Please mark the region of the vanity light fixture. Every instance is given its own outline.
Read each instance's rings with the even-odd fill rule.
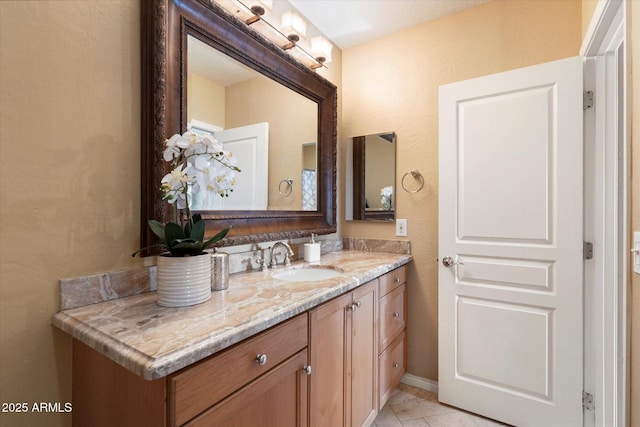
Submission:
[[[281,20],[282,24],[281,31],[286,36],[289,41],[289,43],[283,47],[285,50],[293,48],[301,39],[305,39],[307,24],[305,20],[293,11],[288,11],[282,14]]]
[[[272,13],[273,0],[206,0],[217,4],[255,30],[272,42],[288,52],[291,56],[311,69],[315,70],[322,67],[326,67],[325,64],[331,61],[332,44],[322,36],[311,38],[311,51],[316,43],[318,52],[311,54],[306,46],[310,43],[306,40],[307,23],[300,15],[292,11],[285,12],[281,17],[281,26],[277,27],[268,21],[278,19]]]
[[[316,60],[320,64],[318,67],[323,65],[331,61],[332,44],[328,40],[321,36],[317,36],[312,38],[311,39],[311,54]]]

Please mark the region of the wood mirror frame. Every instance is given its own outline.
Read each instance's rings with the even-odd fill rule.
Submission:
[[[142,123],[141,246],[147,246],[157,242],[147,223],[152,218],[164,223],[173,218],[173,206],[161,199],[160,184],[162,177],[171,170],[162,155],[165,139],[176,133],[183,133],[186,129],[186,45],[187,33],[194,36],[240,62],[318,104],[318,116],[317,155],[318,163],[316,211],[200,211],[207,224],[206,237],[212,236],[227,225],[234,227],[223,242],[224,246],[304,237],[312,234],[328,234],[336,232],[336,151],[337,129],[337,90],[333,84],[302,64],[240,20],[209,0],[141,0],[142,106]]]

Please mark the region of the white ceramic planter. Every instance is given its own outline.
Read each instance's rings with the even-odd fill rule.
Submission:
[[[195,256],[183,257],[157,256],[157,305],[168,307],[183,307],[201,303],[211,298],[211,258],[209,254]]]

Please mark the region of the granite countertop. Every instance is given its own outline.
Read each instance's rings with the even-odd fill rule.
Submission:
[[[228,290],[213,292],[210,300],[198,305],[181,308],[168,308],[157,306],[155,291],[60,311],[52,317],[52,324],[124,367],[147,380],[159,379],[190,365],[240,341],[361,285],[411,261],[411,255],[390,253],[344,250],[323,254],[320,265],[337,266],[344,271],[343,275],[333,279],[311,282],[289,282],[273,279],[271,275],[287,268],[297,268],[307,263],[296,262],[290,267],[230,275]]]

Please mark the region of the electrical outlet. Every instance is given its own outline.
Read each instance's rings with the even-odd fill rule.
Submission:
[[[396,219],[396,236],[400,236],[405,237],[408,235],[407,232],[407,219]]]

